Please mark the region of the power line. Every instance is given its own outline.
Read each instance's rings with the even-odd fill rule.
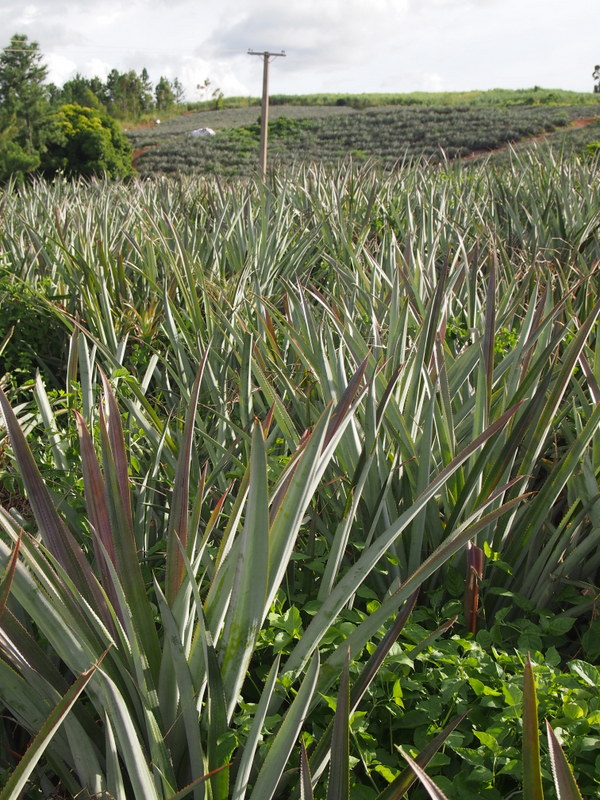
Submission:
[[[268,124],[269,103],[268,88],[268,67],[270,59],[278,57],[285,57],[286,53],[283,50],[278,53],[274,53],[266,51],[259,52],[249,49],[247,54],[254,55],[263,56],[263,82],[261,116],[260,149],[259,155],[260,167],[263,178],[266,176],[267,156]]]

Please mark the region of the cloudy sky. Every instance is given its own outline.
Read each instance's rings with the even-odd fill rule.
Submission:
[[[0,48],[6,46],[14,33],[23,33],[39,44],[49,70],[49,79],[60,86],[77,72],[104,78],[111,68],[140,71],[145,65],[154,83],[161,75],[182,80],[188,101],[202,98],[197,86],[209,77],[213,88],[219,87],[226,95],[261,95],[262,58],[248,55],[247,50],[285,52],[287,57],[274,59],[270,72],[271,93],[453,91],[474,89],[543,87],[591,91],[593,66],[600,63],[600,0],[126,0],[0,0]]]

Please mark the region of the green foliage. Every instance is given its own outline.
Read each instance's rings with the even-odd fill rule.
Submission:
[[[44,82],[47,74],[37,42],[28,42],[27,35],[15,34],[0,55],[0,107],[1,111],[0,124],[4,125],[8,122],[18,127],[14,135],[15,142],[29,153],[37,152],[43,147],[44,131],[43,123],[47,112],[47,94]]]
[[[97,110],[74,105],[64,105],[51,116],[51,125],[47,143],[47,150],[43,157],[41,167],[46,174],[52,175],[58,172],[71,176],[81,175],[88,176],[105,174],[112,178],[127,177],[132,171],[131,160],[132,152],[129,143],[114,120]]]
[[[59,392],[36,380],[34,400],[1,401],[12,445],[1,438],[11,511],[0,511],[0,602],[4,601],[0,691],[5,705],[1,766],[11,771],[30,738],[49,745],[37,764],[36,786],[65,795],[109,793],[124,798],[178,797],[193,780],[198,799],[207,772],[206,797],[229,799],[247,785],[247,800],[295,796],[303,761],[303,792],[320,800],[345,790],[344,764],[350,764],[349,794],[371,800],[393,782],[403,765],[395,745],[411,755],[428,753],[427,769],[448,795],[456,778],[465,798],[519,790],[521,667],[527,650],[540,667],[540,710],[551,715],[584,787],[595,789],[586,737],[596,737],[597,702],[581,674],[597,649],[596,601],[599,571],[598,465],[600,456],[598,297],[596,270],[600,247],[594,161],[538,154],[513,154],[506,167],[413,164],[386,174],[372,167],[305,167],[257,181],[170,180],[111,182],[96,179],[35,181],[0,194],[2,265],[20,286],[49,282],[45,295],[71,335]],[[465,633],[464,588],[474,581],[465,550],[470,542],[483,554],[477,636]],[[44,734],[91,668],[92,679],[50,740]],[[418,587],[422,596],[407,620]],[[467,722],[454,713],[471,708]]]
[[[15,135],[16,125],[12,124],[0,131],[0,183],[3,183],[10,178],[18,182],[22,182],[27,174],[34,171],[39,167],[41,159],[38,151],[30,151],[26,149],[15,140]]]
[[[505,106],[389,106],[357,111],[348,106],[291,106],[273,106],[269,125],[270,161],[278,170],[289,164],[310,162],[335,163],[350,155],[359,161],[371,159],[384,169],[392,169],[404,159],[420,159],[430,162],[440,162],[473,154],[483,154],[528,138],[560,131],[564,137],[570,121],[591,113],[585,106],[558,107],[539,105]],[[249,175],[256,170],[259,124],[249,122],[253,115],[252,108],[237,111],[206,113],[174,120],[151,131],[140,129],[127,132],[135,147],[143,151],[135,163],[141,174],[189,172]],[[218,135],[209,139],[191,140],[188,132],[199,126],[214,127]]]
[[[75,77],[66,82],[60,89],[54,86],[49,86],[51,102],[54,107],[61,105],[77,105],[89,108],[93,108],[105,110],[104,106],[96,92],[103,93],[102,89],[97,80],[87,78],[77,73]]]
[[[436,640],[434,645],[412,658],[411,651],[432,623],[430,612],[422,609],[416,612],[387,658],[370,692],[367,713],[363,721],[365,738],[373,743],[372,750],[366,749],[368,769],[382,774],[379,764],[397,774],[398,765],[394,765],[396,747],[402,746],[410,752],[417,753],[432,735],[442,727],[450,714],[468,712],[467,717],[448,738],[442,754],[432,761],[427,771],[438,782],[450,800],[471,797],[505,798],[519,790],[522,777],[521,747],[523,739],[523,669],[528,650],[521,630],[526,631],[533,627],[529,618],[514,620],[511,628],[499,622],[489,630],[481,630],[475,639],[458,634]],[[595,796],[599,790],[596,747],[600,740],[600,703],[595,688],[598,670],[589,663],[575,659],[564,666],[555,644],[560,648],[559,638],[544,632],[537,636],[540,647],[530,651],[534,662],[540,718],[550,719],[561,740],[569,761],[576,764],[577,779],[584,796]]]
[[[29,42],[25,35],[15,34],[9,44],[0,54],[0,183],[12,176],[17,180],[23,180],[24,176],[38,167],[44,146],[45,132],[45,123],[48,106],[46,89],[44,83],[47,71],[41,60],[41,53],[36,42]]]
[[[64,360],[68,338],[67,329],[58,317],[50,310],[46,298],[46,293],[51,293],[51,283],[46,279],[41,281],[34,291],[29,285],[14,280],[12,275],[0,271],[0,377],[6,376],[15,387],[32,380],[37,370],[41,370],[46,380],[56,384],[56,381],[64,371]]]
[[[528,89],[510,90],[501,89],[479,90],[460,92],[416,92],[400,94],[396,93],[330,94],[294,95],[271,95],[272,105],[285,105],[348,106],[359,109],[393,105],[414,105],[429,106],[438,105],[503,106],[571,104],[594,103],[599,101],[590,93],[581,93],[556,89],[546,89],[536,86]]]
[[[162,111],[172,108],[175,103],[175,94],[170,81],[162,75],[157,84],[155,89],[156,109]]]
[[[171,82],[162,75],[154,87],[147,70],[143,68],[138,74],[134,69],[122,73],[116,69],[111,70],[105,80],[96,77],[88,78],[78,75],[60,87],[50,86],[49,90],[53,106],[70,105],[77,105],[99,109],[118,119],[133,121],[152,118],[156,111],[169,111],[183,103],[183,88],[177,77]]]

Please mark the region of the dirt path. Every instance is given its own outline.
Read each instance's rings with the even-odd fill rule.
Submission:
[[[507,142],[494,149],[488,150],[479,150],[458,158],[462,162],[468,161],[494,154],[507,150],[510,146],[528,144],[543,141],[558,131],[565,131],[571,129],[581,128],[591,124],[600,120],[600,116],[581,118],[573,120],[567,125],[540,134],[515,141]]]

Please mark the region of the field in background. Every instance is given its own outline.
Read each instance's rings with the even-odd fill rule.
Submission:
[[[534,87],[529,89],[511,90],[506,89],[476,90],[460,92],[365,93],[359,94],[342,94],[328,93],[299,95],[271,94],[271,105],[338,107],[349,107],[356,109],[389,105],[412,106],[450,105],[491,106],[556,105],[577,105],[581,104],[598,105],[600,101],[598,94],[591,92],[579,92],[557,89],[545,89],[541,87]],[[260,97],[224,97],[218,103],[223,108],[261,107]],[[213,100],[187,104],[188,111],[211,110],[217,105]]]
[[[544,135],[555,146],[578,150],[600,138],[600,108],[595,95],[530,90],[522,93],[496,90],[492,92],[396,96],[388,95],[273,97],[270,115],[270,163],[277,167],[315,161],[331,163],[348,158],[361,162],[371,159],[386,170],[405,159],[420,158],[431,162],[493,152],[509,143],[516,145]],[[190,111],[184,115],[127,131],[135,151],[135,165],[141,175],[170,174],[179,172],[247,177],[255,174],[258,157],[260,106],[244,104],[244,99],[230,99],[231,107]],[[207,126],[217,132],[215,137],[191,137],[191,131]],[[596,121],[574,130],[569,126],[576,120],[590,121],[596,117]]]

